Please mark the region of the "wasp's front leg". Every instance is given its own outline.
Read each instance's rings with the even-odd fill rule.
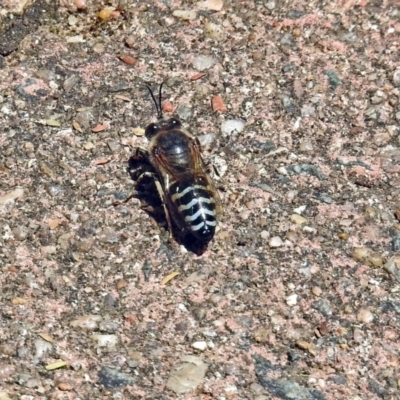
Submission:
[[[157,179],[154,173],[150,171],[145,171],[145,167],[141,167],[139,171],[135,171],[138,173],[138,177],[135,181],[135,185],[138,186],[142,180],[146,178],[150,178],[155,180]],[[116,206],[127,203],[130,200],[135,197],[139,197],[143,195],[142,191],[134,190],[127,198],[122,201],[117,201],[113,203],[113,206]]]
[[[148,150],[141,147],[137,147],[135,151],[135,156],[133,157],[140,160],[144,160],[148,161],[149,159],[149,154]]]
[[[161,200],[168,227],[169,232],[168,241],[172,242],[173,236],[173,229],[169,212],[166,202],[165,197],[165,193],[161,184],[159,180],[157,178],[155,181],[156,188]]]

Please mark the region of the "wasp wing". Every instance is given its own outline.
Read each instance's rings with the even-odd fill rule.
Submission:
[[[218,215],[223,215],[222,202],[218,190],[217,190],[213,181],[207,172],[207,168],[202,156],[201,151],[200,145],[198,142],[193,144],[191,147],[192,160],[194,165],[195,177],[200,176],[207,181],[207,185],[209,190],[213,195],[215,202],[216,210]]]
[[[198,182],[203,185],[205,179],[207,188],[212,194],[215,201],[216,210],[218,215],[222,215],[222,203],[218,192],[213,181],[208,174],[206,166],[201,153],[200,143],[194,140],[189,143],[190,154],[187,165],[172,165],[168,159],[160,154],[156,154],[155,157],[156,163],[163,178],[165,189],[168,190],[170,182],[175,181],[182,183],[187,183],[194,184]]]

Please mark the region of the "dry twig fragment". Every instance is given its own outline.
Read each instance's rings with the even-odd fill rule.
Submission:
[[[65,367],[68,364],[64,361],[58,361],[53,363],[52,363],[45,366],[46,370],[50,371],[53,370]]]
[[[195,81],[200,79],[207,74],[203,73],[196,73],[196,74],[190,77],[191,82],[192,81]]]
[[[162,279],[161,284],[164,285],[166,284],[175,277],[181,274],[180,273],[180,272],[175,271],[171,273]]]

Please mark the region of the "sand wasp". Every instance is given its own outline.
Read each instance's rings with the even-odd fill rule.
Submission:
[[[184,238],[184,242],[195,241],[198,248],[205,247],[212,239],[215,233],[218,216],[222,214],[221,201],[217,190],[207,171],[207,167],[203,159],[199,140],[183,129],[181,121],[175,117],[164,119],[162,109],[162,83],[159,88],[158,101],[154,95],[152,89],[147,85],[149,91],[157,112],[157,122],[149,124],[145,130],[145,135],[149,142],[148,149],[137,148],[135,158],[143,161],[151,166],[138,176],[136,184],[142,179],[152,177],[162,202],[170,233],[176,237]]]

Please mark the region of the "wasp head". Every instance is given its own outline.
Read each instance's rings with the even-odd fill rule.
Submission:
[[[163,84],[162,82],[159,88],[158,99],[156,99],[150,85],[146,85],[149,91],[157,112],[157,116],[158,120],[156,123],[152,123],[147,126],[145,131],[145,135],[148,140],[150,140],[157,135],[160,131],[168,131],[178,129],[182,126],[181,122],[178,118],[174,117],[167,119],[163,119],[162,104],[162,90]]]
[[[171,117],[173,118],[166,119],[162,119],[148,125],[145,130],[145,135],[148,140],[150,140],[158,134],[159,132],[164,131],[170,131],[175,129],[179,129],[182,125],[181,121],[177,118],[175,117]]]

